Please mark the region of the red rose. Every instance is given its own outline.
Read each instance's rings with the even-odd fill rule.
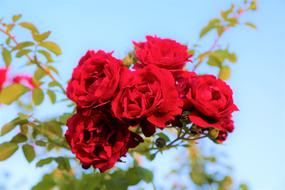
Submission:
[[[77,113],[69,119],[67,123],[68,129],[65,134],[67,141],[70,145],[72,151],[80,161],[85,169],[91,166],[91,164],[94,168],[98,168],[102,172],[113,167],[116,162],[120,160],[120,157],[124,156],[127,152],[129,147],[135,147],[141,140],[137,135],[129,131],[127,127],[111,116],[104,111],[96,110],[82,110]]]
[[[72,78],[68,84],[67,91],[67,96],[76,103],[79,107],[83,108],[92,107],[104,104],[109,101],[113,97],[114,93],[117,89],[119,83],[120,77],[120,73],[122,69],[122,62],[112,56],[112,53],[107,53],[101,50],[97,51],[88,51],[81,59],[78,66],[74,69],[73,73]]]
[[[14,83],[25,84],[25,86],[29,87],[31,89],[37,88],[38,86],[34,81],[32,77],[27,75],[16,75],[12,80]]]
[[[191,109],[191,103],[188,98],[187,100],[187,95],[191,87],[191,84],[193,80],[193,78],[197,76],[195,72],[191,72],[180,70],[182,71],[177,71],[173,72],[173,75],[175,79],[176,83],[176,87],[179,94],[179,96],[183,101],[183,108],[184,110]]]
[[[6,68],[0,68],[0,91],[3,87],[3,86],[7,79],[7,73],[8,69]]]
[[[164,128],[168,122],[174,119],[174,116],[181,114],[181,110],[182,102],[178,95],[177,91],[175,87],[175,82],[171,73],[167,70],[158,68],[150,65],[145,67],[134,72],[125,72],[122,76],[122,81],[119,92],[112,102],[112,109],[116,117],[124,120],[131,121],[140,121],[144,131],[148,127],[148,131],[143,132],[149,136],[154,132],[154,126]]]
[[[188,49],[187,46],[181,44],[173,40],[169,39],[164,39],[156,37],[148,36],[146,36],[147,41],[145,42],[139,42],[141,43],[134,42],[135,48],[135,54],[140,63],[144,65],[154,65],[158,67],[171,70],[175,70],[182,69],[186,63],[187,62],[191,60],[189,59],[193,56],[188,53]]]
[[[189,119],[195,124],[199,126],[204,128],[213,127],[224,130],[226,129],[230,131],[229,127],[224,124],[226,117],[227,119],[230,117],[231,113],[238,110],[237,106],[233,103],[233,94],[231,88],[223,81],[219,79],[212,75],[203,75],[192,78],[191,87],[187,95],[187,99],[192,103],[193,109],[189,115]]]

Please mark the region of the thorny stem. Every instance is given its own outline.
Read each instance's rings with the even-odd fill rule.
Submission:
[[[217,47],[218,43],[220,40],[222,36],[223,35],[218,35],[215,39],[213,43],[210,48],[209,48],[207,52],[211,52]],[[204,60],[206,56],[201,56],[203,57],[198,58],[198,61],[196,65],[194,65],[194,67],[192,71],[195,71],[200,65]],[[240,18],[241,15],[250,10],[249,8],[245,8],[247,9],[243,9],[237,13],[237,14],[233,17],[237,19]],[[229,30],[230,29],[229,25],[228,27],[225,27],[223,33]]]
[[[30,55],[26,54],[25,56],[27,57],[29,61],[36,64],[37,66],[38,67],[46,73],[52,80],[53,81],[59,84],[60,84],[48,69],[42,65],[37,61],[36,56],[35,56],[34,60]],[[16,46],[19,44],[15,37],[12,34],[5,30],[1,28],[0,27],[0,32],[1,32],[6,35],[14,42]],[[66,93],[64,88],[60,85],[59,86],[61,90],[64,94]]]

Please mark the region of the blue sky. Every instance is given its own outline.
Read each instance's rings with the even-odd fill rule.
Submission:
[[[235,93],[235,100],[241,111],[235,114],[235,123],[236,129],[224,146],[211,145],[229,154],[228,162],[234,165],[235,177],[239,180],[246,180],[254,190],[285,190],[285,144],[284,140],[285,128],[285,99],[285,68],[284,64],[285,46],[285,28],[284,24],[285,14],[285,0],[259,0],[259,11],[244,16],[241,20],[254,22],[259,28],[255,31],[242,26],[227,33],[221,41],[222,45],[230,44],[230,49],[238,54],[238,61],[233,67],[233,74],[229,81]],[[133,1],[129,0],[113,1],[84,0],[80,1],[72,0],[27,1],[13,0],[0,0],[0,16],[8,18],[17,13],[22,13],[25,20],[35,23],[43,31],[49,30],[53,32],[51,38],[63,48],[63,55],[57,59],[57,65],[62,74],[62,80],[67,81],[80,56],[88,49],[104,49],[108,51],[115,50],[115,55],[122,58],[132,47],[131,40],[142,40],[146,34],[155,34],[159,36],[173,38],[190,46],[198,41],[198,35],[201,28],[212,18],[219,15],[219,10],[228,8],[231,2],[240,2],[242,1],[210,0],[199,1],[189,0],[154,0]],[[19,152],[6,162],[0,162],[0,171],[10,171],[13,176],[9,183],[17,184],[19,179],[26,176],[26,186],[20,188],[27,188],[39,179],[42,169],[34,169],[34,164],[28,165]],[[0,125],[13,117],[15,113],[14,108],[0,107]],[[56,114],[48,103],[39,108],[46,110],[37,116],[41,117],[48,116]],[[202,41],[203,47],[208,47],[213,41],[213,36],[210,35]]]

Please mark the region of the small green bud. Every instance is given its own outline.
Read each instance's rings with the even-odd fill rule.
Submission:
[[[164,139],[160,137],[157,139],[156,139],[155,143],[158,148],[163,148],[166,144],[166,143],[165,139]]]
[[[210,139],[215,140],[217,139],[215,138],[217,138],[219,134],[219,130],[214,128],[211,128],[209,131],[208,136]]]

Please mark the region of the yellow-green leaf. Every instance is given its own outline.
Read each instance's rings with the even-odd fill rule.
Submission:
[[[215,18],[211,20],[210,20],[208,24],[201,30],[200,34],[200,38],[204,37],[205,35],[215,28],[221,26],[220,21],[219,19]]]
[[[211,55],[210,53],[207,63],[208,64],[212,66],[220,67],[221,66],[223,62],[223,58],[221,58],[218,54],[214,53],[212,53]]]
[[[12,60],[11,53],[9,50],[3,47],[2,49],[2,53],[3,59],[5,63],[6,66],[8,67],[11,63]]]
[[[38,42],[44,41],[44,40],[48,38],[51,33],[52,32],[49,31],[45,32],[41,34],[39,34],[33,33],[33,39]]]
[[[43,42],[39,43],[39,46],[43,47],[47,49],[57,55],[60,55],[61,53],[61,49],[56,43],[49,41],[45,41],[47,42]]]
[[[248,22],[246,22],[245,25],[251,28],[256,29],[257,28],[255,24]]]
[[[34,42],[26,41],[27,42],[22,42],[17,44],[17,46],[16,46],[11,50],[16,50],[21,49],[35,45]]]
[[[0,104],[5,104],[9,105],[15,101],[19,98],[24,94],[30,90],[26,87],[20,84],[13,84],[1,90],[0,95]]]
[[[52,157],[47,157],[49,158],[42,159],[37,162],[36,167],[41,167],[50,163],[55,159]]]
[[[43,89],[37,88],[35,88],[32,93],[32,98],[35,105],[39,105],[43,102],[44,98],[44,94],[42,90]]]
[[[27,136],[21,133],[19,133],[15,136],[14,136],[10,142],[17,143],[22,143],[26,141],[27,141]]]
[[[39,33],[39,32],[36,26],[31,23],[27,22],[23,22],[19,24],[20,26],[29,30],[33,33]]]
[[[46,58],[47,62],[54,62],[54,61],[51,55],[48,51],[42,50],[38,50],[38,53],[42,54],[45,58]]]
[[[56,95],[53,91],[49,90],[47,90],[47,93],[49,97],[52,104],[54,104],[56,101]]]
[[[59,73],[57,69],[51,65],[48,65],[47,68],[58,75],[59,75]]]
[[[222,18],[226,20],[227,19],[229,14],[232,13],[235,7],[235,6],[233,3],[229,9],[228,10],[224,11],[221,12],[221,14]]]
[[[41,140],[37,140],[36,142],[35,140],[35,144],[42,147],[46,146],[47,143],[46,142]]]
[[[16,55],[17,58],[19,58],[25,55],[27,55],[33,51],[29,49],[23,49],[19,51],[18,51]]]
[[[32,145],[28,144],[24,144],[26,145],[23,145],[22,149],[26,159],[28,162],[32,162],[34,159],[36,155],[35,151]]]
[[[0,161],[6,160],[7,159],[11,156],[17,151],[18,147],[19,146],[15,143],[7,142],[0,144]]]
[[[227,57],[227,58],[230,62],[235,63],[237,60],[236,54],[232,53],[229,53]]]
[[[13,22],[16,22],[23,16],[20,14],[16,15],[15,14],[12,18]]]
[[[18,118],[16,118],[9,122],[2,126],[4,127],[1,128],[0,135],[1,136],[2,136],[8,133],[14,129],[18,124],[21,120],[17,117]]]
[[[225,80],[229,79],[231,72],[230,67],[226,66],[222,66],[220,69],[219,74],[219,78],[223,80]]]
[[[40,81],[46,74],[42,69],[38,68],[37,68],[34,74],[34,78],[36,81]]]
[[[234,17],[230,18],[225,19],[229,22],[229,25],[233,27],[234,26],[238,24],[238,19]]]

